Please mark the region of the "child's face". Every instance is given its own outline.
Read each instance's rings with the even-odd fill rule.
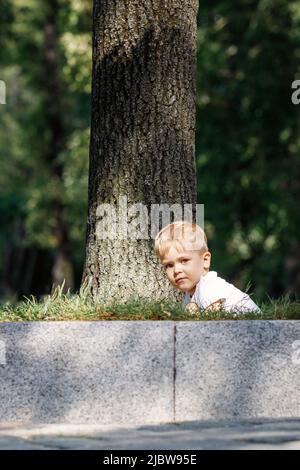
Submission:
[[[172,245],[170,249],[166,254],[162,260],[165,271],[170,282],[174,287],[183,292],[187,292],[191,295],[194,293],[196,286],[200,279],[207,271],[209,269],[211,256],[208,251],[201,253],[198,251],[190,251],[180,252]]]

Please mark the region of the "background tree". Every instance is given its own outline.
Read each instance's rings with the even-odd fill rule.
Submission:
[[[74,274],[77,286],[82,275],[83,250],[85,227],[86,207],[90,80],[91,68],[91,10],[89,1],[65,0],[29,1],[8,1],[4,9],[8,18],[5,23],[6,29],[1,29],[1,37],[8,53],[0,57],[4,65],[1,75],[7,84],[8,96],[7,105],[1,108],[1,121],[0,148],[2,165],[0,199],[3,220],[1,251],[2,294],[42,294],[50,291],[53,284],[60,283],[65,278],[65,287],[72,287]]]
[[[157,0],[103,1],[95,0],[93,16],[94,22],[93,57],[92,116],[90,156],[87,249],[84,278],[92,281],[92,292],[96,296],[107,291],[110,298],[123,300],[134,294],[155,297],[172,294],[166,279],[153,254],[153,240],[102,239],[96,235],[97,209],[101,204],[107,203],[118,209],[119,196],[126,195],[129,204],[144,203],[150,212],[151,204],[179,204],[196,203],[195,137],[196,57],[196,32],[197,0],[171,0],[164,2]]]

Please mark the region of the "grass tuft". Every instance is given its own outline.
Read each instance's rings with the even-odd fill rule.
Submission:
[[[300,320],[300,300],[291,301],[287,296],[276,300],[270,300],[260,305],[261,313],[246,313],[219,311],[210,312],[199,310],[196,314],[188,312],[181,303],[168,300],[154,301],[144,298],[132,298],[122,304],[116,301],[106,302],[102,300],[96,302],[91,296],[88,286],[84,284],[76,296],[69,293],[63,293],[63,285],[54,289],[53,293],[39,300],[33,296],[25,297],[23,301],[16,304],[8,302],[0,306],[0,321],[5,322],[36,321],[87,321],[105,320],[109,321],[118,320],[165,320],[188,321],[229,320]]]

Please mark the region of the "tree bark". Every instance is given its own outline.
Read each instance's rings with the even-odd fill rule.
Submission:
[[[155,298],[176,296],[153,253],[153,240],[101,239],[97,236],[97,207],[106,202],[118,210],[120,196],[126,196],[128,207],[137,203],[145,204],[150,215],[151,204],[196,204],[195,129],[196,71],[196,22],[198,6],[197,0],[94,0],[93,21],[92,121],[91,126],[89,184],[89,206],[87,227],[86,256],[83,280],[91,282],[91,292],[96,297],[104,295],[108,298],[123,301],[134,295]]]

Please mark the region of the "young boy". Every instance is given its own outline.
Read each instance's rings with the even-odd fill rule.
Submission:
[[[197,224],[182,221],[178,221],[168,225],[159,232],[155,239],[155,252],[164,267],[168,279],[175,288],[185,293],[183,302],[191,312],[196,312],[199,308],[209,310],[215,310],[222,309],[227,311],[244,312],[260,311],[258,307],[247,294],[243,292],[231,284],[219,277],[215,271],[209,271],[211,259],[211,254],[208,250],[206,234]]]

